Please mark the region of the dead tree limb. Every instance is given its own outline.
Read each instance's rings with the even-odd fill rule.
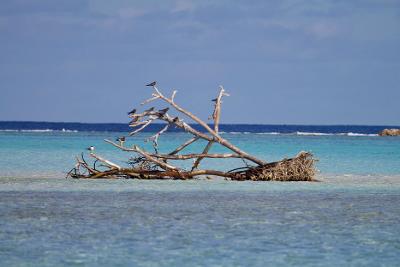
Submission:
[[[105,138],[104,141],[123,151],[134,153],[128,163],[132,166],[127,168],[104,158],[91,151],[90,155],[95,161],[92,166],[85,160],[82,153],[81,158],[77,157],[75,167],[67,173],[67,177],[80,178],[114,178],[118,177],[148,179],[192,179],[198,176],[211,175],[237,180],[298,180],[309,181],[314,179],[314,160],[311,154],[306,152],[299,153],[296,157],[272,163],[268,163],[240,149],[221,136],[219,130],[221,111],[222,97],[228,95],[222,86],[214,101],[214,109],[211,116],[213,120],[213,128],[197,116],[183,108],[175,102],[176,89],[169,98],[160,92],[155,82],[150,84],[154,91],[151,97],[140,104],[144,105],[156,101],[164,102],[174,109],[179,114],[183,114],[185,118],[199,125],[203,131],[194,128],[182,118],[178,116],[168,115],[169,107],[158,110],[152,107],[138,114],[135,109],[128,113],[131,121],[128,125],[134,129],[128,135],[132,136],[138,134],[151,124],[160,121],[165,124],[161,129],[145,140],[152,142],[155,153],[151,153],[136,145],[126,146],[125,137],[119,138],[119,144]],[[172,127],[179,128],[193,136],[169,153],[159,153],[158,146],[160,137]],[[256,165],[237,168],[226,172],[217,170],[199,169],[200,163],[205,158],[218,159],[241,158],[247,165],[246,160]],[[178,154],[183,150],[198,140],[203,140],[207,142],[201,153]],[[215,144],[219,144],[233,153],[209,153],[211,148]],[[183,161],[185,160],[195,160],[189,170],[175,166],[176,161]],[[102,169],[107,168],[104,170],[96,169],[96,162],[101,162]]]
[[[217,132],[210,128],[206,123],[190,112],[184,109],[178,105],[170,98],[166,97],[158,90],[156,86],[152,86],[157,93],[153,93],[153,97],[158,97],[169,104],[179,112],[182,113],[197,123],[210,133],[212,137],[205,137],[205,134],[200,136],[198,132],[196,135],[209,141],[214,141],[226,147],[234,152],[251,161],[257,164],[265,164],[266,162],[262,160],[248,154],[232,144],[228,141],[220,136]],[[191,127],[184,123],[180,124],[175,123],[176,126],[182,128],[186,131],[193,133],[194,128],[190,129]],[[225,93],[222,87],[220,93],[221,94]],[[158,118],[163,119],[162,116]]]
[[[157,158],[165,159],[178,160],[184,160],[202,157],[207,158],[241,158],[241,156],[236,154],[231,153],[219,154],[210,154],[206,153],[198,154],[187,154],[183,155],[167,154],[152,154],[148,153],[147,155],[150,157]],[[104,141],[124,151],[129,152],[133,152],[140,153],[137,147],[135,148],[128,148],[120,145],[110,140],[106,139]],[[143,153],[143,151],[140,152]]]
[[[110,161],[99,156],[94,153],[90,153],[90,156],[101,162],[110,168],[113,169],[113,168],[118,169],[122,169],[121,166],[118,165]]]
[[[215,100],[215,105],[212,117],[214,121],[214,131],[218,136],[219,132],[219,125],[221,109],[221,101],[223,96],[229,96],[225,91],[221,85],[220,87],[220,91],[217,98]],[[209,141],[203,151],[202,154],[207,154],[211,148],[212,144],[215,142],[213,141]],[[194,170],[199,166],[200,162],[204,157],[198,157],[195,161],[193,165],[191,170],[193,171]]]
[[[168,154],[170,155],[174,155],[178,153],[185,148],[191,144],[197,141],[201,137],[196,136],[194,137],[193,137],[178,147],[173,151]]]

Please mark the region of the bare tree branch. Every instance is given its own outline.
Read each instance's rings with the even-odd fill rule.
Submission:
[[[209,150],[211,147],[213,143],[213,141],[209,141],[204,149],[202,153],[203,155],[208,154]],[[191,169],[192,171],[196,169],[198,166],[200,162],[204,157],[198,157],[194,162]]]
[[[215,105],[213,115],[212,115],[214,122],[214,130],[218,135],[219,131],[219,125],[221,109],[221,102],[222,96],[227,95],[224,90],[222,86],[220,86],[220,91],[215,101]],[[209,141],[203,151],[202,154],[207,154],[211,148],[212,144],[215,142],[213,141]],[[204,157],[200,157],[195,160],[195,161],[192,167],[192,171],[196,169],[199,165],[201,161]]]
[[[111,168],[122,169],[122,167],[114,163],[99,156],[94,153],[90,153],[90,156],[101,162],[107,166]]]
[[[203,127],[214,136],[217,135],[208,125],[196,116],[190,112],[182,108],[173,101],[173,100],[166,97],[155,87],[157,86],[153,86],[154,89],[156,90],[157,94],[160,98],[161,99],[168,103],[178,111],[184,114],[199,124]]]
[[[141,149],[137,146],[135,144],[132,148],[128,148],[121,146],[118,144],[110,140],[106,139],[104,141],[113,145],[114,146],[119,148],[124,151],[131,152],[135,152],[141,155],[147,159],[147,160],[152,162],[158,165],[162,168],[165,169],[174,170],[178,170],[178,168],[176,167],[161,161],[154,157],[151,153],[147,153],[147,152]]]
[[[130,136],[134,135],[139,132],[141,131],[153,122],[156,118],[150,118],[149,120],[144,123],[141,127],[133,131],[129,134]]]
[[[205,132],[197,130],[187,123],[180,117],[171,117],[167,112],[169,108],[157,110],[152,107],[140,113],[136,113],[136,109],[132,109],[128,114],[132,120],[128,126],[135,128],[129,135],[134,135],[142,131],[153,122],[161,121],[167,124],[153,135],[145,140],[152,141],[155,153],[150,153],[136,145],[129,147],[125,146],[125,137],[118,137],[119,144],[105,138],[106,142],[124,151],[137,153],[129,161],[130,168],[125,168],[94,153],[92,147],[90,155],[94,160],[93,167],[85,160],[82,152],[81,158],[77,157],[75,166],[67,173],[67,177],[78,178],[116,178],[120,177],[129,178],[158,179],[191,179],[197,176],[206,175],[213,175],[238,180],[313,180],[314,170],[313,164],[315,160],[310,153],[302,152],[294,158],[272,163],[267,163],[241,150],[219,135],[219,128],[221,112],[222,96],[229,96],[221,85],[218,97],[213,100],[215,104],[212,116],[214,123],[213,128],[192,113],[175,103],[176,90],[174,90],[170,98],[164,96],[156,86],[156,82],[152,82],[146,86],[153,86],[154,90],[152,97],[141,103],[143,105],[160,99],[170,105],[179,113],[183,114],[191,120],[204,128]],[[194,136],[166,155],[158,152],[158,138],[172,126],[179,128]],[[214,170],[197,169],[204,158],[224,159],[229,158],[241,158],[247,166],[226,172]],[[177,154],[187,147],[200,139],[208,142],[201,153]],[[189,160],[194,158],[194,162],[190,170],[174,166],[166,161]],[[215,142],[234,152],[232,153],[208,153]],[[101,162],[105,170],[95,168],[97,162]],[[254,162],[256,166],[247,165],[246,160]]]
[[[151,98],[146,100],[145,101],[140,104],[143,105],[144,105],[151,102],[156,100],[160,98],[157,96],[155,96]]]
[[[158,153],[158,139],[162,133],[163,134],[166,130],[167,131],[170,125],[171,124],[168,124],[166,125],[158,132],[154,135],[148,138],[147,140],[151,140],[153,143],[153,147],[157,155]]]
[[[135,145],[133,148],[134,149],[140,154],[146,158],[148,160],[156,164],[162,168],[168,170],[179,170],[178,168],[169,164],[159,160],[153,157],[148,153],[141,149],[139,147]]]
[[[196,136],[194,137],[193,137],[184,143],[180,146],[178,147],[173,151],[169,153],[169,155],[173,155],[176,154],[191,144],[197,141],[200,137]]]
[[[228,154],[230,153],[222,154],[194,154],[176,155],[169,153],[171,154],[154,154],[148,153],[148,156],[155,157],[153,158],[158,158],[176,160],[184,160],[188,159],[201,157],[212,158],[241,158],[241,156],[236,154]],[[137,147],[129,148],[124,147],[110,140],[106,139],[104,141],[124,151],[128,152],[132,152],[139,153]]]
[[[228,153],[224,154],[191,154],[179,155],[159,154],[151,154],[152,156],[165,159],[176,160],[185,160],[195,158],[218,158],[222,159],[227,158],[241,158],[239,155],[230,153],[231,154]]]

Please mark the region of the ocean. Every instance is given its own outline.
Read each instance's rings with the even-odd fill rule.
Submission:
[[[381,129],[395,126],[365,126],[343,125],[336,126],[274,125],[221,125],[222,135],[240,148],[267,161],[273,161],[293,156],[303,150],[312,152],[318,160],[317,165],[319,182],[233,182],[220,179],[187,181],[97,180],[76,180],[63,178],[74,165],[74,158],[91,145],[96,146],[96,153],[124,165],[130,155],[104,143],[103,139],[126,135],[129,128],[123,124],[98,124],[31,122],[0,122],[0,266],[274,266],[397,266],[400,259],[400,137],[381,137],[376,135]],[[179,131],[172,131],[162,136],[159,141],[161,151],[169,151],[190,137]],[[206,159],[201,163],[203,167],[225,170],[234,168],[243,163],[237,159],[212,160]],[[151,151],[151,145],[142,141],[161,126],[155,125],[142,134],[129,138],[127,144],[138,144]],[[204,142],[192,146],[188,151],[201,152]],[[215,146],[213,152],[226,152],[221,148]]]

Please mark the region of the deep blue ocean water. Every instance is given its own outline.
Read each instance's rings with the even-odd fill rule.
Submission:
[[[94,145],[98,154],[124,165],[129,153],[119,151],[103,142],[103,138],[113,138],[125,134],[128,129],[122,124],[79,124],[0,122],[0,266],[267,266],[398,266],[400,257],[400,137],[380,137],[375,134],[386,126],[338,126],[222,125],[223,136],[244,150],[268,161],[294,156],[301,150],[311,151],[318,159],[319,178],[322,182],[315,183],[295,182],[288,183],[270,182],[231,182],[218,179],[191,181],[93,180],[78,180],[64,179],[65,173],[74,165],[74,157],[84,151],[85,146]],[[161,151],[169,151],[189,137],[181,132],[171,132],[160,138]],[[237,160],[203,160],[202,167],[229,169],[242,163]],[[156,129],[151,127],[147,133],[129,139],[127,145],[138,144],[150,151],[151,145],[142,141]],[[205,143],[193,145],[188,151],[199,152]],[[215,147],[214,152],[225,152],[222,148]]]
[[[361,134],[376,134],[380,131],[386,128],[397,128],[400,126],[395,126],[347,125],[272,125],[242,124],[221,124],[220,131],[231,132],[271,133],[287,133],[285,134],[300,132],[307,133],[344,134],[352,133]],[[91,131],[102,132],[106,131],[111,132],[128,132],[130,129],[126,123],[84,123],[62,122],[34,122],[30,121],[26,122],[20,121],[0,121],[0,131],[10,130],[29,131],[35,130],[40,131],[46,130],[51,131]],[[161,127],[160,125],[153,124],[142,131],[146,132],[153,132]],[[200,131],[202,128],[197,125],[192,126]],[[170,128],[169,131],[179,131],[178,129]]]

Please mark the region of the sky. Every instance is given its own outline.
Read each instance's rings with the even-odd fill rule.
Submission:
[[[177,89],[176,102],[205,119],[212,113],[212,100],[216,95],[220,84],[231,96],[224,98],[221,119],[223,123],[298,124],[343,124],[400,125],[400,0],[270,0],[238,1],[230,0],[198,1],[165,0],[161,1],[95,0],[43,0],[39,1],[17,0],[0,0],[0,120],[92,122],[128,122],[127,112],[153,93],[145,84],[155,80],[166,95]]]

